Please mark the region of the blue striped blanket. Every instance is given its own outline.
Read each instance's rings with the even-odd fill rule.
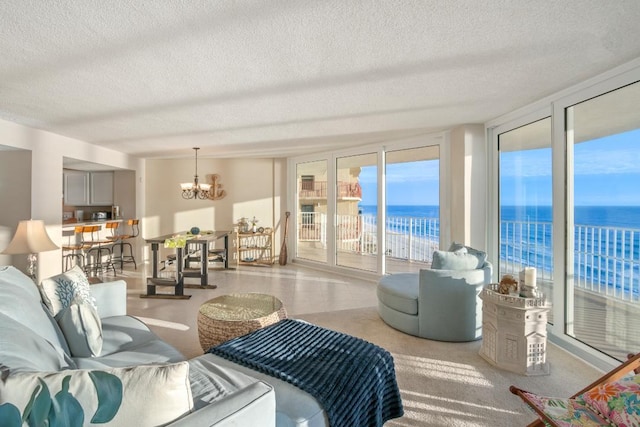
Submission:
[[[396,379],[393,358],[389,352],[364,340],[294,319],[284,319],[278,323],[211,348],[208,352],[255,370],[291,383],[315,397],[326,411],[331,427],[382,426],[386,420],[403,416],[403,407]]]

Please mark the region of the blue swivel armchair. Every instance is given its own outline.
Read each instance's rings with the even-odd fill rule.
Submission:
[[[411,335],[440,341],[461,342],[480,339],[482,335],[482,300],[478,297],[484,286],[492,282],[492,264],[486,260],[486,253],[463,247],[453,251],[436,251],[431,269],[423,269],[418,273],[408,273],[394,274],[382,277],[378,283],[377,290],[379,316],[390,326]]]

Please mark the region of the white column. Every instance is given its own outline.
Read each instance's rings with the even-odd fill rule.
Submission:
[[[485,130],[483,125],[474,124],[460,126],[452,130],[450,136],[449,162],[442,162],[442,167],[449,167],[449,173],[451,180],[450,195],[450,235],[452,240],[482,249],[486,246],[486,234],[487,190],[488,181],[486,163],[487,156]]]

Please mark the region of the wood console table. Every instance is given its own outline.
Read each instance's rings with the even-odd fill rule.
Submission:
[[[188,235],[186,231],[174,233],[144,240],[151,245],[152,255],[152,277],[147,279],[147,293],[140,296],[144,298],[165,298],[188,299],[192,295],[184,295],[184,287],[194,288],[211,289],[215,289],[217,285],[209,285],[208,280],[208,260],[209,244],[213,241],[222,238],[224,239],[225,254],[225,268],[228,268],[229,235],[232,231],[215,231],[194,236]],[[158,253],[161,243],[164,247],[164,242],[177,236],[187,236],[185,247],[176,247],[176,263],[177,269],[175,279],[163,278],[159,277],[158,273],[159,257]],[[185,250],[191,245],[198,245],[200,253],[201,261],[199,269],[185,269],[184,264]],[[185,285],[184,282],[185,277],[193,277],[200,278],[200,285]],[[157,286],[174,288],[172,294],[155,292]]]

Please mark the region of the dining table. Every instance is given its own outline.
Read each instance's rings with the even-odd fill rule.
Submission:
[[[220,230],[214,231],[203,231],[198,234],[193,234],[187,231],[183,231],[145,239],[145,243],[150,244],[152,255],[152,276],[147,279],[147,293],[139,295],[144,298],[165,298],[188,299],[192,295],[184,295],[184,288],[214,289],[218,286],[209,283],[209,256],[210,244],[222,238],[224,242],[224,251],[222,255],[225,270],[229,268],[228,260],[229,248],[229,236],[232,231]],[[160,264],[159,253],[161,245],[165,248],[175,249],[175,257],[176,271],[174,277],[160,277]],[[198,268],[188,268],[185,264],[185,258],[195,253],[199,253],[200,264]],[[200,279],[200,285],[184,285],[187,277]],[[173,288],[173,293],[157,293],[157,287],[166,287]]]

